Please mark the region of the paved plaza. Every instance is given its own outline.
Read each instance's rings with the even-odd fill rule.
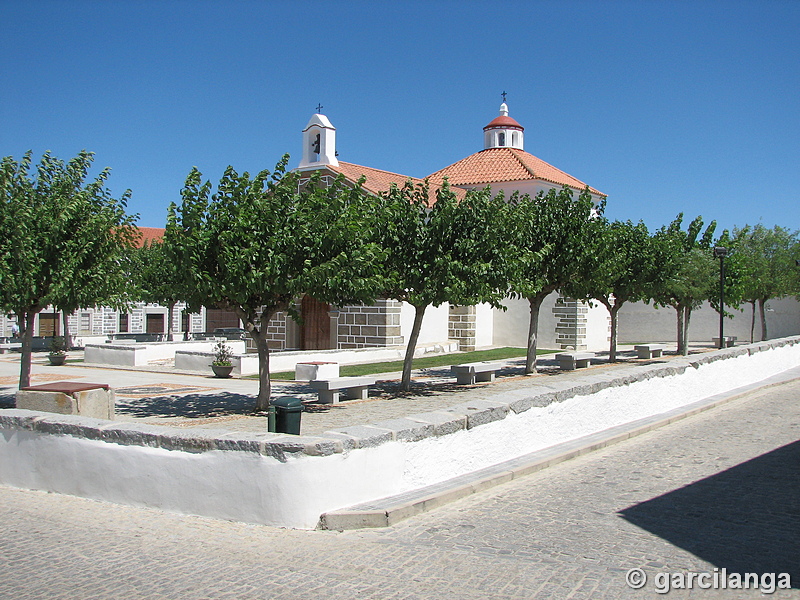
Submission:
[[[177,515],[59,495],[0,487],[0,598],[93,599],[302,599],[310,598],[351,599],[659,598],[650,582],[638,593],[624,583],[628,569],[643,568],[651,583],[659,572],[703,571],[790,572],[797,587],[800,574],[800,381],[796,381],[750,394],[711,411],[465,499],[385,529],[338,532],[289,530]],[[670,598],[799,598],[798,588],[763,596],[757,591],[699,589],[670,591]]]
[[[659,598],[656,582],[670,572],[790,573],[794,587],[764,596],[759,590],[672,589],[667,598],[800,598],[800,379],[751,393],[708,412],[463,499],[389,528],[343,532],[293,530],[208,519],[0,486],[0,598],[195,599],[406,598],[410,599]],[[34,383],[57,379],[107,382],[130,393],[120,398],[120,417],[191,427],[224,424],[237,429],[265,428],[264,419],[246,414],[258,382],[162,372],[47,366],[34,364]],[[397,396],[389,385],[370,400],[304,413],[304,433],[441,407],[526,384],[510,360],[504,378],[493,384],[456,388],[442,370],[425,373],[427,385],[406,396]],[[14,388],[15,357],[0,358],[0,392],[6,403]],[[649,581],[637,592],[625,583],[629,569],[642,569]],[[307,394],[303,384],[277,383],[279,393]]]

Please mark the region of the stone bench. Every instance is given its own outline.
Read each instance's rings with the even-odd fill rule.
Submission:
[[[17,350],[21,349],[22,345],[21,343],[0,343],[0,354],[4,354],[9,352],[13,350]]]
[[[563,370],[574,370],[580,368],[585,368],[591,365],[591,359],[595,357],[595,354],[591,352],[573,352],[571,353],[560,353],[555,355],[555,359],[559,362],[559,367]]]
[[[369,386],[376,384],[376,379],[371,377],[338,377],[329,379],[309,381],[309,383],[318,393],[320,403],[338,403],[339,399],[340,393],[344,393],[346,398],[351,399],[368,399]]]
[[[16,408],[22,409],[88,417],[113,421],[115,413],[115,391],[106,384],[74,382],[54,382],[46,384],[24,387],[16,393]]]
[[[649,359],[655,357],[661,357],[664,350],[665,350],[666,346],[662,344],[644,344],[640,345],[635,345],[634,349],[637,353],[639,359]]]
[[[733,347],[738,338],[735,336],[723,336],[724,343],[724,347]],[[718,348],[720,347],[720,337],[716,337],[712,339],[715,347]]]
[[[476,362],[451,366],[451,372],[457,377],[457,384],[462,385],[470,385],[479,382],[487,382],[494,381],[496,372],[502,368],[501,363],[483,362]]]

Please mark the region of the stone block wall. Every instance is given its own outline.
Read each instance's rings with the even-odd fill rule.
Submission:
[[[401,303],[393,300],[378,300],[373,306],[346,306],[340,308],[337,328],[338,348],[345,349],[400,345],[404,344],[401,332]]]
[[[586,344],[589,308],[586,302],[576,300],[569,298],[559,297],[556,301],[553,311],[556,321],[556,341],[559,349],[587,350]]]
[[[285,350],[287,347],[287,321],[289,318],[286,312],[277,312],[267,324],[267,341],[268,345],[271,350]]]
[[[474,351],[476,347],[476,325],[477,319],[475,306],[451,306],[449,308],[448,333],[448,338],[459,341],[459,349],[462,351]]]

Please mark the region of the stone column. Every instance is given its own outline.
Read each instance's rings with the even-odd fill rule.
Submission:
[[[556,301],[553,311],[556,321],[556,341],[559,349],[587,350],[586,342],[588,321],[587,316],[589,308],[586,302],[560,296]]]
[[[448,339],[458,340],[460,351],[474,351],[476,347],[476,306],[455,306],[451,305],[449,308],[448,333]]]
[[[401,303],[393,300],[378,300],[373,306],[345,306],[340,308],[337,329],[338,347],[343,349],[354,348],[396,346],[404,344],[401,332],[400,315]]]

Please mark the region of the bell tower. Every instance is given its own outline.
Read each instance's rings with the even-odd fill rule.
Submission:
[[[335,137],[335,129],[327,117],[320,112],[312,116],[303,132],[303,152],[301,161],[298,168],[315,167],[325,165],[339,166],[336,156]]]
[[[504,95],[504,100],[500,107],[499,116],[492,120],[488,125],[484,127],[484,149],[497,148],[512,148],[524,150],[524,128],[515,120],[508,116],[508,108],[505,102],[505,92]]]

